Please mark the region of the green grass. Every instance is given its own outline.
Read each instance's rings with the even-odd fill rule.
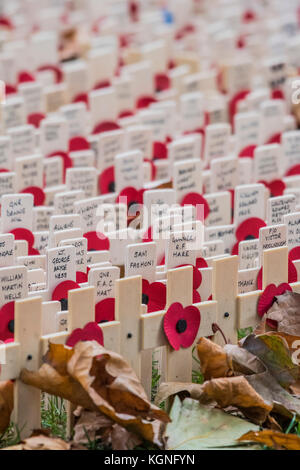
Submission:
[[[249,335],[252,334],[253,330],[252,326],[247,328],[241,329],[238,330],[238,341],[239,341]]]
[[[17,445],[21,442],[20,431],[18,427],[13,423],[11,423],[7,430],[6,430],[4,434],[0,435],[0,449],[2,449],[8,447]]]
[[[41,420],[42,428],[49,430],[53,436],[59,437],[65,440],[66,438],[67,412],[66,414],[65,404],[64,400],[58,397],[42,394],[41,413]]]
[[[196,347],[194,347],[192,351],[192,356],[194,361],[198,364],[199,368],[199,370],[193,370],[192,373],[192,382],[195,384],[200,384],[200,385],[204,383],[204,377],[202,373],[201,372],[201,364],[199,359],[194,354]]]

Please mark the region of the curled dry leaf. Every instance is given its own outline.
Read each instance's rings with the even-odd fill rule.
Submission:
[[[140,438],[123,427],[122,427],[106,416],[98,412],[92,412],[83,410],[80,415],[80,417],[75,426],[74,431],[74,438],[73,440],[75,444],[88,444],[89,441],[93,442],[100,439],[104,445],[111,446],[113,450],[129,450],[133,449],[142,442]]]
[[[98,410],[118,424],[141,436],[146,440],[160,445],[159,430],[159,423],[169,421],[168,415],[164,412],[150,403],[143,388],[134,372],[125,360],[119,355],[106,349],[95,342],[79,342],[68,354],[62,351],[63,346],[53,344],[45,358],[48,363],[43,365],[39,371],[33,373],[26,370],[21,371],[21,379],[24,383],[37,387],[47,393],[52,393],[55,389],[55,395],[68,399],[74,404],[92,411]]]
[[[201,401],[201,403],[210,402],[210,400],[205,400],[203,393],[203,385],[189,383],[171,382],[166,383],[161,383],[158,390],[157,394],[155,398],[155,404],[158,406],[169,398],[175,395],[188,396],[194,399]]]
[[[233,375],[231,358],[228,356],[222,347],[214,343],[208,339],[203,337],[199,341],[197,345],[197,349],[198,355],[201,365],[201,372],[203,373],[205,380],[209,380],[213,378],[225,377]]]
[[[278,325],[278,331],[286,333],[290,335],[300,336],[300,294],[288,291],[283,294],[277,297],[274,303],[267,313],[266,318],[277,321]]]
[[[216,401],[220,407],[225,408],[229,406],[236,406],[243,414],[254,422],[258,424],[264,423],[267,417],[272,410],[272,404],[264,400],[247,381],[245,377],[240,376],[238,377],[213,379],[204,383],[203,388],[203,393],[209,398]]]
[[[40,451],[45,450],[62,451],[71,450],[71,445],[61,439],[57,438],[53,438],[45,435],[46,434],[39,434],[41,435],[36,435],[22,441],[21,444],[3,449],[4,450],[36,450]]]
[[[263,444],[271,448],[279,449],[294,450],[300,450],[300,437],[294,434],[285,434],[280,432],[269,430],[264,430],[262,431],[251,431],[245,434],[239,438],[239,442],[254,442],[258,443]]]
[[[11,414],[13,410],[14,400],[13,396],[15,395],[13,391],[14,387],[13,382],[8,381],[6,382],[0,382],[0,434],[4,433],[9,425],[10,421]]]

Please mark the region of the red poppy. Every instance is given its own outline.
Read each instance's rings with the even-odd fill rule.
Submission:
[[[133,111],[129,110],[124,110],[120,112],[118,116],[118,119],[120,119],[134,116],[134,115]]]
[[[143,279],[142,282],[142,304],[147,305],[147,313],[164,310],[166,305],[166,287],[163,283],[159,282],[155,282],[150,284],[147,280]]]
[[[95,231],[90,232],[86,233],[82,236],[87,239],[88,243],[88,251],[108,251],[110,247],[110,243],[108,238],[103,234],[99,232]]]
[[[142,109],[147,108],[152,104],[157,102],[157,101],[154,97],[150,96],[142,96],[137,100],[136,104],[136,108],[138,109]]]
[[[88,150],[90,149],[90,145],[86,138],[79,136],[78,136],[70,139],[69,144],[69,152],[73,152],[77,151]]]
[[[38,68],[38,72],[49,71],[53,72],[55,77],[55,81],[57,85],[63,81],[63,73],[60,67],[59,67],[55,65],[47,64],[49,65],[44,65]]]
[[[81,93],[77,95],[76,95],[74,99],[73,98],[73,103],[75,103],[82,102],[86,104],[87,108],[89,108],[89,98],[88,93]]]
[[[297,274],[297,270],[292,261],[289,258],[288,265],[288,282],[291,283],[297,282],[297,278],[298,276]],[[263,272],[263,268],[261,268],[258,274],[257,279],[257,286],[258,290],[261,290],[262,288],[262,282]]]
[[[250,92],[250,90],[242,90],[235,94],[231,100],[229,102],[229,112],[230,122],[233,123],[235,114],[237,113],[238,108],[238,104],[246,98]]]
[[[1,168],[0,171],[0,173],[6,173],[11,171],[11,170],[3,168]]]
[[[153,142],[153,159],[167,159],[168,157],[168,152],[167,145],[163,142],[155,141],[157,142]]]
[[[254,153],[257,146],[255,145],[251,145],[246,147],[240,151],[239,156],[240,158],[247,157],[254,158]]]
[[[200,295],[197,290],[200,286],[202,282],[202,275],[198,268],[194,266],[190,265],[181,265],[177,268],[188,266],[192,266],[193,268],[193,303],[197,303],[201,302],[201,298]]]
[[[269,183],[265,181],[259,181],[259,183],[261,183],[265,185],[270,191],[271,195],[271,197],[275,197],[283,195],[285,188],[286,190],[286,186],[285,184],[282,180],[278,179],[270,182]]]
[[[120,129],[120,127],[116,122],[110,121],[104,121],[100,123],[99,123],[94,127],[93,134],[98,134],[111,131],[118,130]]]
[[[101,323],[110,322],[115,320],[115,299],[113,298],[107,298],[102,300],[95,305],[95,320],[98,324]]]
[[[43,206],[45,201],[45,194],[42,188],[34,186],[30,187],[29,187],[22,190],[21,193],[30,194],[32,194],[34,198],[34,206]]]
[[[287,291],[292,291],[292,289],[289,284],[285,283],[283,283],[278,286],[278,288],[275,284],[271,284],[266,287],[260,298],[258,302],[258,316],[263,317],[265,313],[269,312],[268,311],[272,306],[276,299],[276,296],[282,295],[283,294]]]
[[[6,341],[14,338],[14,306],[15,302],[10,302],[6,304],[0,309],[0,341]]]
[[[74,348],[76,344],[80,342],[91,341],[95,341],[102,346],[104,345],[103,333],[101,329],[98,324],[94,322],[90,322],[82,329],[79,328],[74,330],[68,338],[66,342],[66,346]]]
[[[207,218],[210,212],[210,208],[209,205],[204,197],[198,193],[188,193],[183,199],[181,203],[181,206],[190,205],[197,207],[198,206],[203,206],[204,210],[204,220]],[[197,220],[202,220],[202,212],[201,214],[199,210],[197,214],[196,215]]]
[[[19,84],[31,82],[35,82],[35,78],[34,77],[30,72],[26,71],[20,71],[18,75],[18,82]]]
[[[122,190],[117,198],[116,203],[126,203],[129,209],[132,205],[138,204],[143,204],[143,196],[144,190],[138,190],[132,187],[127,187]],[[125,200],[124,198],[126,198],[126,202]]]
[[[290,250],[289,255],[289,260],[293,262],[294,261],[296,261],[300,259],[300,246],[297,246]]]
[[[6,95],[15,94],[18,92],[17,87],[13,85],[7,84],[6,83],[5,88]]]
[[[236,232],[236,237],[238,242],[259,238],[259,229],[266,226],[266,224],[262,219],[253,217],[245,220],[237,227]]]
[[[28,114],[27,120],[28,124],[32,125],[37,128],[39,128],[42,120],[43,120],[47,117],[42,113],[33,113],[29,115]]]
[[[162,74],[156,74],[155,77],[155,86],[156,92],[159,92],[164,91],[170,89],[171,83],[170,79],[167,74],[166,74],[160,73]]]
[[[109,87],[111,86],[111,82],[107,80],[104,80],[99,82],[94,86],[93,90],[98,90]]]
[[[164,317],[163,325],[165,334],[172,348],[178,351],[180,347],[185,348],[189,348],[194,343],[200,326],[201,318],[199,310],[194,306],[189,306],[185,308],[179,303],[172,303]]]
[[[35,241],[33,233],[29,230],[24,228],[17,228],[10,231],[14,236],[15,240],[23,240],[27,241],[29,247],[33,247]]]
[[[79,285],[80,284],[88,282],[88,274],[83,272],[77,271],[76,274],[76,281]]]
[[[115,177],[114,166],[112,166],[107,168],[100,174],[98,182],[98,185],[100,193],[101,194],[115,193]]]
[[[208,265],[206,261],[203,257],[201,257],[196,259],[196,268],[200,269],[204,268],[208,268]]]
[[[61,310],[64,311],[68,310],[68,292],[72,290],[78,289],[80,288],[79,284],[73,281],[68,280],[61,283],[53,290],[52,297],[52,301],[59,301],[61,304]]]
[[[300,164],[298,164],[293,166],[287,171],[286,176],[289,176],[300,175]]]
[[[73,167],[73,162],[69,155],[66,152],[62,151],[56,151],[47,156],[47,158],[58,157],[58,156],[62,158],[63,162],[63,165],[64,175],[66,174],[66,170]]]
[[[271,97],[272,99],[285,100],[285,95],[283,91],[284,90],[279,89],[275,89],[272,91],[272,95]]]
[[[281,142],[282,134],[280,133],[276,133],[278,134],[275,134],[269,138],[269,140],[265,143],[268,144],[275,144],[273,143],[281,144]]]

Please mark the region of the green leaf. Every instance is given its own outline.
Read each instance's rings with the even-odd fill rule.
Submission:
[[[181,402],[178,396],[176,396],[171,410],[170,417],[173,421],[167,425],[165,434],[168,450],[174,450],[227,449],[232,448],[235,450],[241,447],[241,443],[237,442],[240,437],[251,430],[258,431],[259,427],[245,420],[230,415],[220,410],[201,405],[198,401],[188,398]],[[249,448],[249,445],[242,448],[245,449]],[[251,450],[255,447],[251,446]],[[256,446],[255,448],[261,448]]]

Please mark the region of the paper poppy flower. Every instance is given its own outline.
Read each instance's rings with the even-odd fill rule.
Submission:
[[[38,68],[38,72],[49,71],[53,73],[54,75],[56,84],[58,84],[62,82],[63,80],[63,73],[61,68],[55,65],[47,64]]]
[[[96,134],[98,134],[111,131],[118,130],[120,129],[120,127],[116,122],[110,121],[104,121],[102,122],[97,124],[94,128],[92,133],[95,135]]]
[[[270,182],[263,181],[263,180],[258,182],[261,183],[265,185],[270,191],[270,197],[275,197],[283,195],[285,188],[286,190],[286,186],[285,184],[282,180],[278,179],[279,180],[274,180]]]
[[[292,261],[289,258],[288,263],[288,283],[292,283],[297,282],[297,276],[298,278],[297,271],[297,270]],[[258,290],[261,290],[262,288],[263,268],[262,266],[257,276],[257,286]]]
[[[273,143],[281,144],[281,142],[282,134],[280,133],[276,133],[278,134],[275,134],[269,138],[270,139],[266,142],[267,146],[269,144],[275,144]]]
[[[17,228],[10,231],[10,233],[14,235],[15,240],[23,240],[27,241],[28,245],[28,247],[33,247],[35,240],[33,233],[29,230],[24,228]]]
[[[300,175],[300,164],[298,164],[293,166],[287,171],[286,176],[289,176]]]
[[[77,136],[70,139],[69,144],[69,152],[81,151],[86,150],[90,150],[90,145],[86,138],[85,138],[81,136]]]
[[[111,86],[111,82],[108,80],[104,80],[99,82],[94,86],[93,90],[98,90],[109,87]]]
[[[34,206],[43,206],[45,201],[45,194],[42,188],[34,186],[30,187],[29,187],[22,190],[21,193],[30,194],[32,194],[34,199]]]
[[[196,259],[196,268],[200,269],[204,268],[208,268],[208,265],[206,261],[203,257],[200,257]]]
[[[205,221],[208,216],[210,212],[210,210],[209,205],[204,197],[198,193],[188,193],[183,199],[180,206],[191,205],[195,207],[199,206],[203,206],[203,211],[204,219]],[[202,214],[200,209],[196,215],[197,220],[202,220]]]
[[[112,166],[107,168],[100,174],[98,182],[98,185],[100,193],[101,194],[115,193],[115,177],[114,166]]]
[[[189,306],[185,308],[179,303],[172,303],[164,317],[163,324],[165,334],[171,347],[177,351],[181,348],[189,348],[194,343],[199,329],[201,318],[199,310],[194,306]]]
[[[95,320],[97,324],[101,323],[110,322],[115,320],[115,299],[113,298],[107,298],[102,300],[95,305]]]
[[[28,124],[32,125],[36,128],[39,128],[42,121],[43,120],[44,120],[46,116],[42,113],[33,113],[29,115],[28,114],[27,120]]]
[[[167,145],[163,142],[155,141],[157,142],[153,142],[153,158],[154,160],[159,159],[167,159],[168,157],[168,152]]]
[[[18,91],[17,87],[13,85],[9,84],[5,84],[5,91],[6,95],[16,94]]]
[[[110,243],[108,238],[103,234],[99,232],[95,231],[91,231],[93,232],[88,232],[83,235],[87,240],[88,242],[88,251],[108,251],[110,247]]]
[[[159,92],[164,91],[170,89],[171,83],[170,79],[167,74],[166,74],[160,73],[162,74],[156,74],[155,77],[155,86],[156,92]]]
[[[128,110],[124,109],[126,110],[121,111],[118,116],[118,119],[120,119],[134,116],[134,115],[133,111],[129,110]]]
[[[82,102],[86,104],[87,108],[89,108],[89,98],[88,93],[80,93],[74,97],[72,102],[75,103],[80,103]]]
[[[0,309],[0,341],[6,341],[14,338],[14,306],[15,302],[10,302],[6,304]]]
[[[266,224],[262,219],[253,217],[245,220],[237,227],[236,232],[236,238],[238,242],[255,239],[259,238],[259,229],[266,226]]]
[[[35,78],[30,72],[26,71],[20,71],[18,75],[18,82],[19,84],[31,82],[35,82]]]
[[[80,342],[91,341],[95,341],[102,346],[104,345],[103,333],[101,329],[98,324],[94,322],[90,322],[82,329],[79,328],[74,330],[68,338],[65,345],[71,348],[74,348],[76,344]]]
[[[238,110],[238,106],[241,101],[245,100],[248,95],[250,92],[250,90],[242,90],[235,94],[231,100],[229,102],[229,112],[230,122],[233,123],[235,114],[236,114]]]
[[[80,284],[88,282],[88,274],[83,272],[77,271],[76,274],[76,281],[79,285]]]
[[[280,100],[285,100],[285,95],[283,91],[284,90],[278,89],[274,89],[272,92],[272,94],[271,99]]]
[[[289,255],[289,261],[296,261],[300,259],[300,246],[297,246],[290,250]]]
[[[73,162],[69,155],[66,152],[62,151],[56,151],[47,156],[47,158],[61,157],[63,161],[63,167],[64,175],[66,174],[66,170],[73,167]]]
[[[143,279],[142,282],[142,304],[147,305],[147,313],[164,310],[166,305],[166,285],[160,282],[149,283],[147,280]]]
[[[289,284],[285,283],[283,283],[278,286],[274,285],[276,284],[271,284],[266,287],[260,298],[258,302],[258,316],[263,317],[265,313],[269,312],[268,311],[272,306],[276,299],[276,296],[279,296],[283,294],[287,291],[292,291],[292,289]]]
[[[147,108],[152,104],[157,102],[157,101],[154,97],[150,96],[142,96],[137,100],[136,104],[136,108],[138,109],[142,109]]]
[[[255,145],[251,145],[242,149],[239,154],[239,158],[247,157],[250,158],[254,158],[254,153],[257,146]]]
[[[136,204],[143,204],[143,196],[144,190],[138,190],[132,187],[127,187],[122,190],[117,198],[116,203],[124,202],[126,197],[126,201],[128,208]]]
[[[73,281],[67,280],[69,281],[64,281],[57,286],[53,291],[52,296],[52,301],[59,301],[61,304],[61,310],[64,311],[68,310],[68,292],[72,290],[78,289],[80,288],[79,284]]]

